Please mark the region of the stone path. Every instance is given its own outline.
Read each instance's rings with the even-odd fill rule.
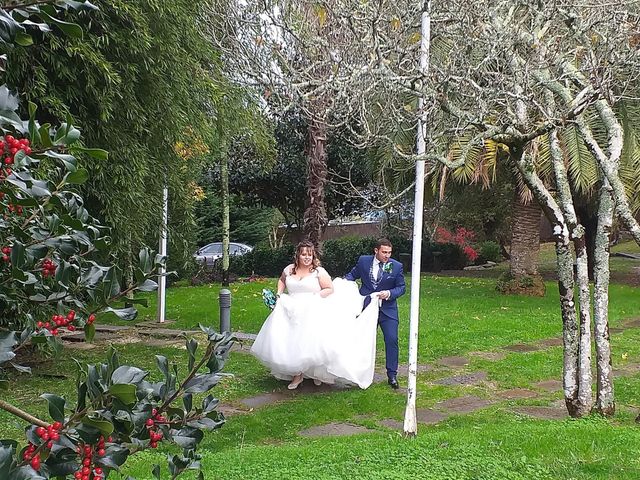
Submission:
[[[562,382],[558,379],[550,379],[532,383],[530,388],[501,389],[490,381],[486,371],[466,371],[471,363],[470,358],[463,356],[448,356],[436,360],[433,365],[427,364],[417,365],[418,375],[427,372],[446,375],[429,381],[431,385],[450,386],[484,386],[487,398],[467,394],[438,402],[431,408],[419,408],[416,412],[418,424],[433,425],[446,421],[451,415],[465,415],[493,405],[504,403],[506,408],[516,414],[547,420],[564,420],[568,417],[563,398],[548,405],[511,405],[507,402],[545,397],[562,391]],[[96,340],[117,343],[128,341],[160,346],[173,345],[183,342],[182,335],[200,333],[200,330],[180,330],[158,327],[157,323],[142,322],[138,327],[100,325],[96,329]],[[334,392],[355,387],[327,385],[315,386],[312,381],[306,380],[296,390],[290,391],[285,388],[238,400],[232,405],[220,405],[219,410],[227,416],[245,415],[264,407],[290,401],[296,397]],[[379,431],[357,424],[359,420],[373,420],[378,427],[399,432],[403,430],[403,421],[397,418],[375,419],[365,415],[352,419],[356,423],[344,422],[334,422],[305,429],[298,433],[303,437],[346,436]],[[468,353],[469,357],[495,362],[503,361],[509,354],[523,354],[563,346],[562,337],[552,337],[529,343],[517,343],[501,347],[499,351],[480,351]],[[84,349],[95,348],[94,344],[84,343],[84,332],[75,332],[61,337],[70,348]],[[233,350],[247,354],[256,335],[238,332],[236,336],[240,341]],[[640,364],[630,363],[614,369],[614,377],[636,375],[640,370]],[[610,333],[619,333],[630,328],[640,328],[640,318],[633,318],[621,323],[619,327],[610,328]],[[374,374],[374,383],[386,382],[385,368],[379,367]],[[399,366],[398,373],[401,378],[407,378],[408,366],[404,364]],[[400,395],[406,395],[406,387],[395,391]]]

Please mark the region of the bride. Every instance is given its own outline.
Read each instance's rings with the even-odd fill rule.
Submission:
[[[294,262],[284,269],[278,281],[277,295],[278,299],[274,309],[263,325],[250,351],[279,379],[290,380],[289,389],[296,389],[306,377],[313,379],[315,384],[328,383],[340,383],[355,384],[365,389],[372,383],[374,370],[378,311],[378,301],[373,301],[362,311],[365,297],[360,296],[357,283],[338,278],[332,281],[326,270],[320,266],[312,242],[304,241],[297,245]],[[288,294],[283,293],[286,287]]]

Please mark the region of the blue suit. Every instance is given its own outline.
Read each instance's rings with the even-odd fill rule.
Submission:
[[[364,255],[359,257],[358,261],[351,271],[345,275],[345,279],[353,281],[357,279],[361,280],[360,294],[368,297],[365,301],[365,307],[370,301],[370,293],[387,290],[391,293],[388,301],[383,299],[378,318],[378,323],[383,333],[385,343],[386,365],[387,375],[391,378],[397,375],[399,351],[398,346],[398,330],[399,320],[397,302],[397,298],[404,294],[406,290],[402,264],[394,259],[389,259],[388,264],[391,264],[391,272],[383,272],[380,281],[376,284],[371,275],[374,255]]]

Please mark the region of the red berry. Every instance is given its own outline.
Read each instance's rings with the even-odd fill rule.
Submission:
[[[8,165],[13,163],[14,161],[15,160],[11,157],[5,157],[4,162],[4,163]]]
[[[58,441],[60,438],[60,436],[58,432],[57,431],[53,431],[50,435],[51,440],[56,441]]]
[[[76,327],[72,325],[70,325],[67,327],[69,331],[75,331]]]
[[[40,464],[40,457],[37,455],[32,458],[30,463],[31,467],[35,470],[39,470],[41,465]]]
[[[87,458],[83,459],[83,463],[82,461],[83,466],[90,466],[91,464],[91,460],[90,458]]]
[[[53,441],[51,440],[47,442],[47,448],[50,450],[53,446]]]
[[[11,143],[16,140],[15,139],[12,135],[7,135],[5,136],[5,140],[7,143]]]
[[[44,427],[40,426],[41,427],[37,427],[35,432],[38,437],[42,438],[45,433],[47,433],[47,431]]]
[[[90,314],[88,318],[88,323],[91,324],[95,321],[96,317],[94,314]]]
[[[106,452],[105,449],[99,449],[97,452],[98,456],[102,457],[103,456],[104,456]]]
[[[82,471],[83,476],[84,475],[88,475],[90,472],[90,468],[88,466],[84,466],[81,471]]]
[[[150,441],[150,447],[153,448],[157,448],[158,445],[157,442],[152,441],[151,443]]]
[[[60,430],[63,426],[62,422],[56,421],[52,424],[52,426],[54,430]]]
[[[74,474],[74,478],[77,480],[81,480],[82,479],[82,475],[81,471],[76,471]]]
[[[150,427],[154,425],[155,425],[155,421],[152,419],[147,419],[145,423],[146,423],[146,426]]]
[[[103,469],[99,467],[95,467],[97,468],[94,468],[94,474],[97,475],[102,475],[103,471]]]

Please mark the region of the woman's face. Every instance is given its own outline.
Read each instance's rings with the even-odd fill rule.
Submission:
[[[303,247],[300,251],[298,257],[298,261],[299,265],[303,266],[307,266],[307,267],[312,265],[313,257],[313,252],[310,248],[306,247]]]

